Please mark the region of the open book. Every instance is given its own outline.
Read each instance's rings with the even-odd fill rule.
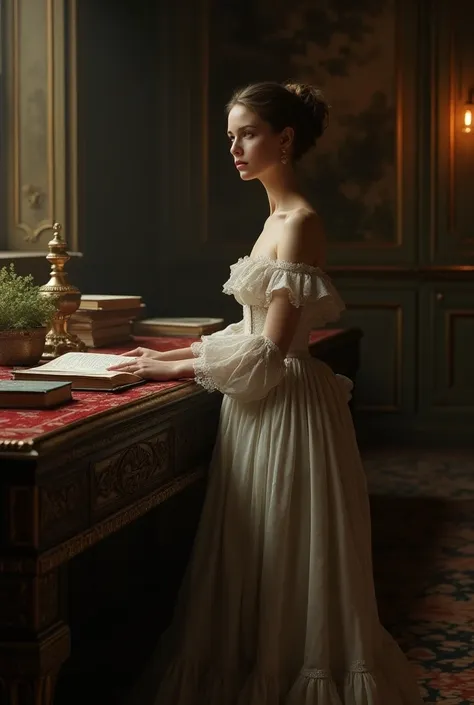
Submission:
[[[121,355],[91,353],[66,353],[58,358],[36,367],[21,370],[16,368],[13,372],[14,379],[29,380],[66,380],[72,382],[72,390],[115,391],[144,382],[142,378],[133,373],[118,371],[107,371],[109,366],[129,361],[131,362],[138,358],[119,356]]]

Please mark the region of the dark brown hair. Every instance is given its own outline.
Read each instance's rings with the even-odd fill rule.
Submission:
[[[294,131],[293,154],[293,159],[298,160],[312,147],[323,133],[328,124],[329,112],[329,106],[324,98],[322,91],[308,84],[293,83],[261,82],[236,90],[227,106],[227,114],[237,104],[241,104],[254,112],[263,120],[269,123],[275,132],[280,132],[286,127],[292,127]]]

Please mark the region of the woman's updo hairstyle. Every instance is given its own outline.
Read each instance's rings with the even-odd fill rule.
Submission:
[[[235,92],[227,106],[228,113],[236,104],[240,104],[254,112],[263,120],[269,123],[275,132],[280,132],[286,127],[292,127],[294,131],[293,151],[292,156],[295,161],[299,159],[313,146],[327,127],[329,115],[329,107],[320,89],[307,84],[295,83],[260,82],[248,86]]]

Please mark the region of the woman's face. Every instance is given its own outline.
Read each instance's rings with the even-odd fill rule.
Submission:
[[[228,135],[231,142],[230,152],[234,160],[236,167],[240,174],[241,179],[248,180],[258,178],[269,169],[281,163],[281,136],[274,132],[270,124],[264,121],[254,112],[240,104],[235,104],[228,114]]]

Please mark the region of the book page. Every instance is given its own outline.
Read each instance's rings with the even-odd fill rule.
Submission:
[[[42,371],[69,372],[79,374],[97,374],[108,375],[119,374],[121,371],[108,371],[107,368],[112,365],[123,363],[128,361],[132,362],[136,360],[136,357],[125,357],[120,355],[93,353],[66,353],[58,358],[50,361],[42,365],[38,369]]]

